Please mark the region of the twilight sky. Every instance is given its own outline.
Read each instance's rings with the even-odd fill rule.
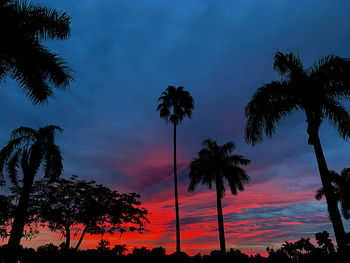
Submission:
[[[233,140],[237,146],[236,152],[252,160],[247,170],[252,180],[243,193],[233,196],[227,193],[223,201],[227,248],[238,248],[248,253],[264,253],[267,246],[278,246],[286,240],[294,240],[304,237],[314,237],[314,233],[325,230],[333,232],[327,214],[325,203],[314,200],[314,192],[321,185],[312,148],[307,145],[306,122],[302,113],[295,114],[284,121],[273,137],[254,147],[246,144],[243,137],[245,124],[244,107],[258,87],[279,77],[273,70],[273,57],[277,50],[298,52],[307,67],[317,59],[331,53],[343,57],[350,57],[350,25],[349,20],[350,4],[349,0],[191,0],[166,1],[162,0],[43,0],[35,1],[67,12],[72,18],[72,35],[69,40],[48,42],[50,48],[64,57],[73,70],[76,79],[69,91],[58,91],[48,105],[33,106],[16,84],[9,80],[1,85],[0,100],[0,142],[3,146],[13,129],[20,126],[39,127],[48,124],[57,124],[64,129],[63,134],[56,136],[64,157],[64,177],[76,174],[82,178],[95,180],[121,192],[141,192],[143,205],[151,212],[150,223],[143,234],[127,233],[119,241],[119,234],[108,238],[112,244],[125,243],[131,248],[135,246],[164,246],[169,253],[175,250],[175,222],[172,168],[172,128],[159,118],[156,108],[159,95],[168,85],[183,86],[191,93],[195,101],[195,109],[191,120],[186,119],[178,129],[178,162],[182,250],[190,254],[205,253],[219,248],[217,228],[215,192],[200,187],[195,193],[187,193],[189,163],[201,147],[201,142],[208,137],[216,139],[220,145]],[[349,143],[339,139],[333,127],[324,122],[320,134],[329,168],[338,171],[349,166]],[[37,239],[27,243],[33,246],[58,241],[58,234],[43,231]],[[82,248],[96,247],[98,237],[87,236]],[[345,230],[350,231],[350,225],[347,221]]]

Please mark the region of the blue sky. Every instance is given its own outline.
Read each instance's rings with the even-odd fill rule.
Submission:
[[[169,85],[182,86],[191,93],[195,101],[195,109],[191,120],[185,120],[179,129],[178,144],[181,210],[184,216],[183,233],[196,231],[191,214],[194,209],[199,213],[206,210],[202,203],[209,206],[213,214],[211,218],[200,220],[210,234],[184,239],[185,251],[195,252],[191,244],[201,244],[200,252],[207,252],[218,247],[214,199],[209,201],[211,191],[203,189],[191,194],[187,193],[188,177],[188,164],[200,149],[202,140],[210,136],[220,143],[236,141],[237,151],[253,161],[247,170],[252,180],[245,192],[235,197],[226,194],[224,206],[228,245],[248,251],[264,251],[266,246],[276,245],[285,241],[313,235],[316,231],[331,230],[329,223],[318,215],[327,216],[325,203],[314,200],[313,193],[320,185],[315,158],[311,147],[307,146],[306,122],[302,113],[297,113],[284,121],[273,137],[254,147],[246,144],[243,137],[245,124],[244,107],[258,87],[279,77],[273,70],[273,57],[276,51],[298,52],[305,65],[310,66],[316,60],[331,53],[343,57],[350,57],[350,24],[348,18],[350,2],[345,0],[265,0],[170,1],[160,0],[115,0],[47,0],[37,2],[65,11],[72,17],[72,35],[68,41],[49,41],[47,45],[65,58],[74,71],[75,80],[68,91],[56,91],[56,97],[46,105],[33,106],[11,79],[1,84],[0,97],[1,124],[0,143],[5,144],[11,131],[18,126],[38,127],[48,124],[59,124],[65,131],[56,137],[64,157],[64,176],[75,174],[87,179],[93,179],[114,189],[141,192],[146,207],[151,210],[157,205],[156,200],[162,197],[166,204],[159,204],[160,210],[172,214],[172,129],[162,121],[156,111],[158,95]],[[326,123],[321,127],[320,135],[329,167],[337,171],[349,165],[349,143],[338,138],[335,130]],[[146,233],[143,238],[148,246],[163,245],[172,251],[174,237],[172,221],[157,222],[157,211],[153,211],[154,223],[149,225],[149,232],[169,229],[156,238]],[[290,218],[303,224],[257,224],[250,230],[243,227],[237,235],[238,220],[254,220],[257,214],[267,220],[272,217],[279,222]],[[130,245],[141,245],[136,237],[130,240]],[[267,236],[266,228],[277,234]],[[310,217],[318,224],[309,224]],[[306,214],[308,218],[299,218]]]

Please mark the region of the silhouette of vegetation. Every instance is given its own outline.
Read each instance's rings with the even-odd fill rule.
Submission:
[[[11,139],[6,146],[1,149],[0,154],[0,177],[3,177],[3,170],[5,169],[7,175],[10,179],[13,185],[18,185],[19,174],[17,169],[21,168],[22,180],[22,184],[19,199],[16,207],[14,211],[14,218],[8,243],[10,249],[14,250],[19,246],[23,233],[24,226],[26,221],[30,194],[32,190],[32,186],[36,175],[41,165],[44,170],[44,177],[50,180],[55,180],[60,176],[62,169],[62,159],[59,147],[55,143],[54,137],[55,131],[63,131],[59,126],[48,125],[37,130],[26,127],[21,127],[14,130],[11,134]]]
[[[334,171],[329,171],[330,175],[330,180],[332,184],[332,190],[337,201],[341,203],[342,213],[345,219],[350,219],[350,168],[345,168],[341,171],[340,175]],[[317,190],[315,197],[317,200],[321,200],[324,195],[324,191],[322,187]]]
[[[9,197],[1,195],[0,196],[0,239],[4,239],[4,238],[8,237],[8,231],[7,231],[10,226],[11,221],[10,223],[11,215],[13,210],[13,206],[11,201]]]
[[[221,200],[224,196],[225,192],[225,182],[229,185],[232,194],[237,195],[239,191],[244,191],[244,184],[250,180],[244,169],[239,166],[247,166],[251,161],[240,155],[232,155],[231,153],[236,147],[233,142],[229,142],[221,146],[217,145],[217,143],[211,139],[208,138],[202,142],[203,149],[198,154],[191,163],[189,177],[190,178],[189,191],[194,191],[198,184],[203,184],[207,186],[211,189],[213,184],[215,185],[217,198],[217,208],[218,224],[220,245],[221,253],[226,253],[223,216]]]
[[[112,252],[119,256],[125,255],[129,250],[128,249],[126,245],[127,244],[124,244],[120,245],[115,245],[112,250]]]
[[[331,239],[329,237],[329,233],[326,231],[322,231],[324,232],[319,232],[315,234],[315,238],[317,242],[318,245],[320,246],[324,253],[329,254],[333,254],[335,251],[334,246]]]
[[[329,214],[335,234],[339,250],[346,251],[345,233],[340,214],[337,205],[337,200],[333,193],[327,165],[323,152],[318,132],[323,119],[328,118],[336,129],[338,133],[342,138],[346,139],[350,138],[350,117],[347,111],[339,102],[340,99],[350,97],[350,60],[331,55],[321,59],[310,68],[305,68],[302,63],[299,57],[292,53],[286,54],[278,51],[275,56],[274,68],[283,78],[279,81],[273,81],[260,87],[255,93],[245,109],[245,113],[248,118],[245,130],[245,140],[253,145],[262,142],[264,133],[270,138],[276,130],[276,125],[288,116],[288,115],[297,110],[302,110],[306,115],[308,139],[308,144],[313,146],[317,161],[323,188],[325,193]]]
[[[175,201],[176,223],[176,251],[178,254],[181,252],[180,247],[180,232],[179,209],[178,201],[177,178],[176,151],[176,128],[182,121],[186,117],[191,118],[194,107],[194,101],[192,97],[189,92],[184,90],[182,86],[179,87],[169,86],[161,95],[158,100],[160,103],[157,108],[157,111],[160,111],[160,117],[164,119],[168,122],[173,124],[174,130],[173,144],[174,150],[174,181]]]
[[[123,233],[128,230],[142,232],[147,221],[148,210],[139,207],[142,203],[139,201],[140,195],[135,193],[121,194],[93,181],[78,180],[76,176],[72,176],[69,180],[61,178],[53,182],[45,180],[38,181],[35,185],[35,191],[33,195],[37,207],[36,210],[42,223],[47,222],[50,230],[61,233],[65,240],[64,249],[70,249],[71,233],[73,229],[82,229],[80,237],[74,249],[77,250],[81,244],[83,239],[86,234],[95,235],[112,234],[118,232]]]
[[[45,102],[53,95],[53,87],[62,89],[68,87],[72,79],[71,70],[66,64],[62,57],[52,52],[42,44],[44,40],[66,40],[70,35],[70,17],[64,12],[42,6],[29,1],[15,0],[0,0],[0,31],[2,37],[0,43],[0,82],[6,76],[13,78],[24,91],[31,101],[35,104]]]

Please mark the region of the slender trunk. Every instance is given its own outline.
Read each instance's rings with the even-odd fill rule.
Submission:
[[[175,197],[175,201],[176,219],[176,253],[179,254],[180,252],[180,231],[179,212],[178,196],[177,179],[177,174],[176,155],[176,125],[174,122],[174,136],[173,140],[174,146],[174,181]]]
[[[82,242],[83,239],[87,231],[88,225],[86,225],[80,237],[78,242],[75,247],[74,250],[77,251]]]
[[[218,188],[218,186],[216,183],[217,206],[217,209],[218,225],[219,234],[220,246],[221,253],[224,254],[226,253],[225,237],[224,232],[224,225],[223,216],[221,199],[220,192]]]
[[[329,178],[329,172],[320,141],[318,134],[313,134],[313,145],[318,165],[320,175],[323,189],[324,189],[328,210],[330,219],[332,223],[336,240],[338,247],[339,252],[345,252],[347,248],[344,228],[340,213],[338,208],[337,201],[332,191],[332,187]]]
[[[65,226],[65,231],[66,231],[65,235],[66,239],[65,246],[66,250],[69,250],[70,248],[70,228],[69,226]]]
[[[313,120],[312,115],[308,112],[306,112],[307,119],[308,125],[307,132],[309,136],[309,144],[313,145],[314,150],[316,157],[320,175],[321,179],[322,186],[324,190],[328,210],[330,219],[332,223],[337,244],[338,248],[338,251],[342,254],[346,252],[347,248],[345,233],[343,224],[337,203],[337,200],[333,191],[330,179],[328,167],[324,156],[323,151],[318,133],[319,126],[316,121]]]
[[[27,215],[28,205],[28,204],[33,183],[35,174],[31,174],[29,171],[28,173],[24,173],[23,187],[22,188],[20,197],[17,205],[15,211],[14,219],[11,230],[9,239],[8,244],[9,249],[15,251],[19,247],[22,236]]]

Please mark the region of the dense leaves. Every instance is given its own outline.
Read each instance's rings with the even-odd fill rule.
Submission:
[[[47,222],[49,228],[62,234],[66,239],[66,248],[70,247],[71,232],[73,228],[81,233],[80,238],[75,248],[77,250],[83,239],[85,234],[102,235],[107,233],[111,234],[117,232],[123,233],[128,230],[142,232],[145,224],[148,222],[147,216],[148,212],[143,208],[139,208],[141,202],[137,199],[141,196],[135,193],[121,194],[93,181],[78,180],[75,175],[69,179],[60,178],[54,182],[43,180],[36,183],[33,197],[37,204],[38,215],[42,223]]]
[[[71,70],[66,64],[62,57],[54,53],[42,44],[43,40],[50,40],[57,39],[62,40],[67,39],[70,35],[70,17],[65,13],[52,9],[24,0],[0,0],[0,32],[1,36],[0,47],[0,82],[5,76],[9,76],[17,81],[19,85],[34,104],[46,102],[49,97],[53,96],[53,87],[58,88],[63,88],[68,87],[72,79]]]

